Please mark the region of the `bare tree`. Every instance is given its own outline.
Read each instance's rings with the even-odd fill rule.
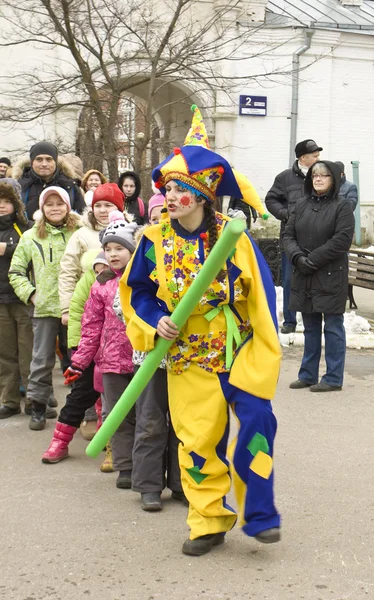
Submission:
[[[56,114],[69,107],[77,107],[85,110],[79,124],[92,147],[92,154],[97,156],[97,165],[102,158],[106,159],[110,180],[116,180],[118,173],[117,157],[119,148],[118,131],[122,97],[134,95],[139,88],[144,91],[142,135],[128,140],[136,147],[134,168],[139,171],[146,163],[145,156],[148,151],[155,157],[155,143],[168,150],[167,134],[161,135],[155,118],[161,107],[168,103],[165,93],[171,84],[182,89],[186,101],[195,94],[207,98],[213,107],[214,91],[229,91],[236,83],[245,81],[246,76],[231,76],[226,67],[232,62],[243,58],[243,49],[256,29],[252,27],[243,28],[238,25],[243,5],[242,0],[215,1],[210,4],[190,0],[62,0],[1,0],[4,26],[0,46],[17,46],[31,43],[45,53],[45,62],[42,69],[36,69],[8,78],[0,77],[3,89],[0,109],[0,119],[21,122],[29,122],[46,115]],[[49,49],[58,54],[59,61],[50,59]],[[89,127],[97,128],[96,137]]]

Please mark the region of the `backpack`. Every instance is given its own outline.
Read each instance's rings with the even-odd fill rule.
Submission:
[[[139,213],[140,217],[142,217],[143,218],[145,214],[145,208],[143,200],[139,197],[137,198]]]

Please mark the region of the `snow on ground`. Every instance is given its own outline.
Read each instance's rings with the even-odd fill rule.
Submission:
[[[344,319],[344,323],[346,331],[347,343],[347,347],[356,349],[367,348],[374,348],[374,333],[369,322],[364,318],[356,314],[356,311],[345,312]],[[297,323],[296,332],[291,334],[283,334],[279,332],[279,338],[282,346],[299,345],[304,345],[303,326],[301,313],[297,313]],[[277,315],[280,330],[283,322],[283,291],[282,287],[276,287],[277,305]],[[322,335],[322,342],[324,346],[324,338]]]

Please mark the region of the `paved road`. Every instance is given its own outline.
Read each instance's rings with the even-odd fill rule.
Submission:
[[[166,497],[163,513],[148,514],[140,510],[137,493],[115,489],[115,475],[99,473],[99,460],[90,460],[84,456],[85,443],[78,434],[71,445],[71,458],[58,465],[43,465],[39,459],[51,437],[52,423],[42,432],[28,431],[28,418],[23,415],[0,422],[1,465],[0,510],[0,599],[12,600],[207,600],[366,600],[374,598],[374,487],[373,466],[374,410],[373,405],[374,353],[353,351],[348,352],[346,382],[343,392],[327,395],[288,390],[288,383],[296,377],[302,350],[291,348],[286,350],[278,392],[274,405],[279,424],[275,460],[277,503],[283,515],[283,542],[267,547],[247,538],[236,528],[228,535],[226,544],[203,557],[192,558],[181,555],[180,547],[187,534],[184,508]],[[64,391],[59,380],[55,388],[61,403]]]

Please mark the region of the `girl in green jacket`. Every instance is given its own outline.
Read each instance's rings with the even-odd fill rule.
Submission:
[[[24,303],[33,305],[33,325],[34,341],[27,396],[32,402],[31,420],[29,426],[31,430],[40,430],[45,428],[45,412],[52,388],[52,373],[55,363],[56,340],[60,326],[61,318],[58,290],[58,279],[61,259],[69,239],[78,226],[79,216],[71,213],[69,194],[63,189],[57,186],[50,186],[41,193],[39,201],[40,212],[33,227],[23,235],[14,253],[9,272],[9,280],[16,294]],[[27,276],[29,265],[32,269],[33,283]]]

